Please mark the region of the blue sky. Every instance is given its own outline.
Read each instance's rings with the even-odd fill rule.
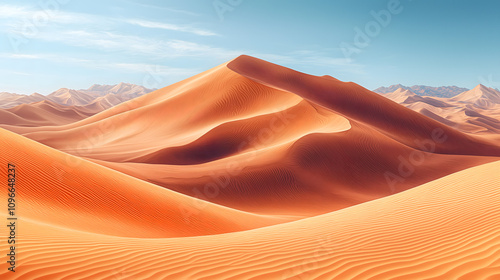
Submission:
[[[326,1],[268,0],[200,0],[172,1],[148,0],[144,1],[102,0],[98,1],[56,0],[16,1],[0,1],[0,91],[29,94],[36,92],[47,94],[61,87],[80,89],[95,84],[111,84],[127,82],[160,88],[223,63],[241,54],[248,54],[308,73],[318,75],[330,75],[345,81],[353,81],[370,89],[399,83],[407,85],[423,84],[432,86],[453,85],[471,88],[480,83],[493,87],[500,87],[500,1],[416,0],[348,0]]]

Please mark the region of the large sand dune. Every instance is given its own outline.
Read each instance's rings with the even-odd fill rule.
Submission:
[[[398,103],[350,82],[343,82],[329,76],[312,76],[248,56],[241,57],[180,82],[109,108],[117,100],[107,95],[83,108],[97,113],[87,116],[78,111],[82,107],[44,102],[23,105],[0,112],[5,123],[0,130],[0,177],[6,182],[8,162],[15,164],[17,171],[18,230],[17,235],[18,265],[16,274],[7,272],[6,262],[2,260],[0,279],[381,279],[500,279],[500,149],[496,127],[496,92],[479,87],[452,100],[417,96],[411,92],[402,90],[386,95]],[[70,101],[76,93],[62,91],[57,96]],[[88,89],[98,91],[111,90],[104,85]],[[0,232],[2,239],[8,235],[5,225]],[[7,201],[7,192],[0,192],[0,200]],[[459,123],[462,111],[468,118]],[[7,251],[7,243],[2,242],[0,249]],[[113,89],[129,91],[129,87],[120,87]],[[5,220],[5,208],[0,215]]]
[[[117,229],[103,233],[102,224],[97,215],[89,226],[81,227],[85,221],[75,217],[76,213],[56,211],[60,201],[42,199],[36,188],[29,188],[29,181],[36,174],[25,174],[26,179],[19,184],[24,186],[21,196],[25,197],[23,219],[18,222],[23,226],[18,236],[21,265],[16,273],[8,273],[3,263],[1,273],[2,279],[350,279],[495,279],[500,277],[500,190],[499,161],[462,171],[404,192],[327,214],[294,222],[247,231],[209,236],[182,238],[132,238],[118,237],[118,221],[108,221]],[[138,200],[130,201],[129,207],[120,208],[111,200],[97,201],[92,213],[106,212],[108,217],[116,217],[112,209],[120,209],[121,215],[129,215],[130,222],[149,223],[147,227],[135,226],[144,236],[155,236],[167,217],[176,219],[175,213],[163,214],[166,218],[150,220],[146,217],[134,217],[136,212],[129,212]],[[40,145],[3,131],[2,138],[22,143],[8,146],[14,153],[19,149],[31,151]],[[22,156],[17,158],[19,166],[25,166],[32,170],[40,170],[46,163],[39,158],[24,160]],[[149,193],[142,197],[143,207],[149,204],[159,207],[157,197]],[[71,185],[71,194],[78,196],[87,192],[84,185]],[[123,183],[109,179],[107,186],[108,192]],[[48,178],[38,175],[38,181],[42,186],[53,184]],[[47,148],[48,158],[57,158],[60,154]],[[230,219],[234,213],[219,211],[220,216]],[[112,172],[103,172],[95,175],[120,177]],[[132,193],[126,186],[119,193],[126,196]],[[153,185],[139,184],[143,187],[158,191]],[[32,209],[47,212],[42,215],[27,210]],[[3,165],[11,155],[0,158]],[[183,196],[170,196],[174,200],[182,200]],[[204,215],[214,215],[209,208]],[[220,221],[220,217],[212,217],[212,221]],[[1,243],[1,248],[6,250],[6,243]],[[81,204],[76,209],[82,214]],[[3,226],[2,236],[7,234]],[[2,192],[2,201],[6,198]]]
[[[460,132],[388,100],[356,84],[343,82],[331,77],[312,76],[247,56],[243,56],[186,80],[124,103],[78,122],[60,126],[44,127],[6,127],[41,143],[178,192],[239,210],[265,214],[279,214],[299,216],[309,216],[328,212],[402,191],[466,168],[496,160],[500,153],[500,148],[493,142]]]

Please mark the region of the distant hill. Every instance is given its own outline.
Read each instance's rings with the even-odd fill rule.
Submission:
[[[48,126],[54,126],[67,124],[81,120],[93,115],[101,111],[101,108],[90,108],[79,106],[58,104],[52,101],[46,100],[42,100],[42,101],[19,105],[12,108],[4,109],[0,109],[0,127],[13,126],[27,127]]]
[[[411,109],[463,132],[479,134],[500,133],[500,91],[481,85],[479,85],[472,89],[450,98],[446,98],[425,96],[419,96],[409,90],[400,88],[391,93],[381,95]]]
[[[30,95],[23,95],[14,93],[2,92],[0,94],[0,109],[3,108],[12,108],[19,105],[24,104],[32,103],[41,101],[46,100],[46,97],[40,94],[36,93],[34,93]]]
[[[148,93],[154,91],[154,89],[149,89],[139,85],[124,83],[120,83],[116,85],[93,85],[87,89],[76,90],[64,88],[57,90],[46,96],[36,93],[30,95],[26,95],[3,92],[0,93],[0,108],[6,109],[15,107],[22,104],[27,104],[47,100],[61,105],[72,106],[89,106],[103,109],[107,109],[125,101],[129,100]]]
[[[395,92],[397,90],[401,88],[405,90],[408,90],[418,95],[423,96],[428,96],[450,98],[469,90],[469,89],[465,88],[461,88],[456,86],[447,86],[435,87],[420,85],[416,85],[409,87],[399,84],[395,85],[392,85],[388,87],[380,87],[374,90],[374,92],[383,94]]]

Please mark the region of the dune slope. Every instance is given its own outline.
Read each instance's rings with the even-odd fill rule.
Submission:
[[[247,56],[241,56],[227,64],[234,71],[246,77],[279,89],[292,92],[306,99],[330,109],[346,117],[375,127],[380,131],[392,138],[411,147],[419,149],[413,140],[428,138],[437,127],[449,136],[449,142],[445,144],[436,146],[436,152],[450,154],[483,155],[500,155],[499,147],[482,139],[475,138],[468,136],[429,118],[425,117],[386,99],[354,83],[348,83],[317,76],[312,76],[255,58]]]
[[[206,202],[168,190],[73,156],[66,154],[0,128],[0,173],[3,179],[7,177],[6,163],[14,163],[17,167],[17,194],[20,200],[19,215],[24,218],[31,219],[56,226],[97,233],[133,237],[169,237],[202,235],[228,232],[254,228],[290,220],[290,218],[258,215],[235,210]]]

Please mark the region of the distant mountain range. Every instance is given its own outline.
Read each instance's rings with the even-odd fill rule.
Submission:
[[[98,107],[93,108],[88,106],[70,106],[58,104],[52,101],[46,100],[41,100],[43,101],[23,104],[7,109],[0,109],[0,126],[14,124],[21,127],[50,126],[62,125],[78,121],[93,115],[101,111],[103,109]]]
[[[400,88],[391,93],[383,94],[383,96],[411,109],[447,125],[468,133],[500,133],[500,91],[481,85],[477,85],[474,89],[466,91],[453,97],[449,98],[422,96],[416,94],[410,90]]]
[[[87,89],[77,90],[62,88],[46,96],[36,93],[29,95],[16,94],[14,93],[0,92],[0,108],[5,109],[14,107],[19,105],[43,101],[50,101],[60,105],[75,106],[87,106],[103,110],[114,106],[118,104],[153,91],[155,89],[149,89],[138,85],[126,83],[120,83],[116,85],[93,85]]]
[[[395,92],[396,90],[400,89],[408,90],[418,95],[423,96],[443,97],[446,98],[453,97],[459,94],[470,90],[468,89],[455,86],[447,86],[435,87],[420,85],[416,85],[409,87],[399,84],[395,85],[392,85],[388,87],[380,87],[374,90],[374,92],[383,94]]]

